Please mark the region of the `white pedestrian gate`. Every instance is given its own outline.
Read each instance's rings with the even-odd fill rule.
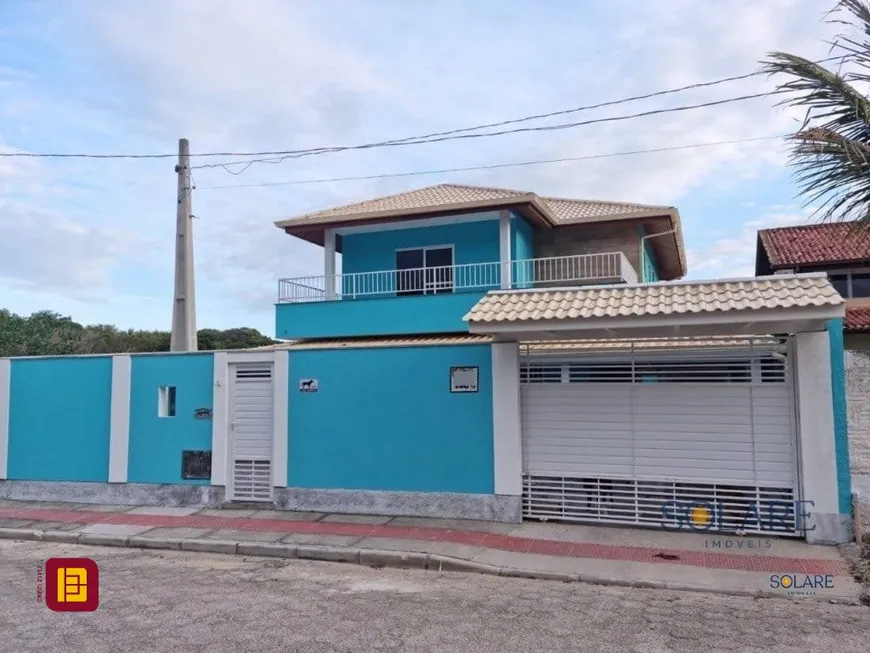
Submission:
[[[271,501],[272,497],[273,388],[272,373],[272,363],[231,363],[230,422],[230,437],[231,457],[230,500],[245,501]]]
[[[674,527],[705,526],[720,530],[794,532],[797,473],[793,385],[783,346],[742,350],[634,352],[607,356],[561,350],[559,355],[533,355],[524,348],[521,364],[524,516],[529,518]]]

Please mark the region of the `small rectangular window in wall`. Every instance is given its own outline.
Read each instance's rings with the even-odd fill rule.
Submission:
[[[160,386],[158,389],[158,417],[175,417],[176,413],[176,386]]]

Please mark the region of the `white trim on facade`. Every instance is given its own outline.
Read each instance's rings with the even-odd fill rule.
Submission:
[[[329,300],[335,299],[336,250],[336,231],[328,229],[324,231],[324,269],[326,297]]]
[[[813,514],[839,514],[839,508],[834,430],[833,403],[831,381],[830,346],[827,332],[817,333],[798,333],[795,337],[795,343],[797,382],[799,442],[801,467],[800,474],[803,486],[802,500],[814,502],[807,505],[804,511]]]
[[[212,449],[211,472],[211,486],[226,486],[228,451],[228,365],[226,352],[216,352],[214,356],[213,379]]]
[[[509,289],[512,287],[511,260],[512,256],[511,247],[510,211],[504,210],[499,212],[499,239],[501,271],[501,281],[500,285],[502,289]]]
[[[9,434],[10,402],[11,396],[11,359],[0,359],[0,480],[8,479],[8,456]]]
[[[499,495],[521,496],[522,492],[522,451],[519,358],[519,346],[515,343],[494,343],[492,347],[493,415],[494,494]]]
[[[274,351],[273,382],[273,435],[272,458],[272,487],[287,487],[288,482],[289,396],[289,351]]]
[[[131,375],[132,361],[130,355],[114,355],[112,360],[111,405],[109,455],[108,483],[127,483],[128,477],[131,389]]]

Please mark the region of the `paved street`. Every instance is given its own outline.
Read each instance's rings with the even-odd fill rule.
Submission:
[[[437,651],[442,652],[567,651],[772,651],[866,652],[870,634],[870,609],[808,600],[759,599],[502,578],[471,574],[375,569],[351,565],[97,547],[30,542],[0,541],[0,651],[22,653],[50,651],[83,653],[120,652],[290,652]],[[91,614],[55,614],[36,601],[36,566],[53,556],[91,556],[101,567],[101,609]]]

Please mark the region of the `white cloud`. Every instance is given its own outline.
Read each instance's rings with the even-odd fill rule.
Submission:
[[[136,232],[128,229],[95,227],[72,221],[66,217],[19,204],[0,201],[0,272],[0,279],[13,288],[55,292],[62,295],[93,299],[102,296],[112,288],[111,270],[134,256],[142,257],[147,255],[147,246]]]
[[[155,0],[143,3],[106,3],[95,0],[75,4],[75,30],[59,30],[63,21],[53,23],[52,41],[74,32],[79,40],[61,47],[66,64],[76,70],[97,67],[97,84],[74,93],[60,82],[50,89],[38,74],[0,70],[4,118],[14,119],[18,129],[3,127],[5,140],[30,149],[77,148],[88,150],[172,150],[177,136],[190,137],[193,151],[288,149],[393,138],[577,106],[747,72],[773,48],[826,57],[821,10],[815,0],[734,0],[724,3],[665,0],[645,4],[630,0],[591,0],[584,8],[549,3],[513,5],[444,1],[437,3],[292,3],[281,0]],[[0,160],[0,199],[55,226],[41,234],[17,224],[16,266],[2,264],[1,273],[19,286],[109,288],[119,259],[144,250],[150,265],[163,271],[155,293],[170,293],[174,182],[170,164],[108,164],[48,166]],[[209,169],[194,172],[198,186],[343,176],[593,154],[780,134],[792,128],[793,113],[772,109],[771,99],[761,99],[666,115],[559,131],[315,157],[253,167],[237,178]],[[199,312],[237,324],[258,308],[268,314],[278,277],[321,273],[319,249],[283,235],[271,222],[290,215],[448,179],[442,176],[408,179],[219,191],[196,190],[194,200]],[[748,181],[780,176],[784,157],[778,141],[760,142],[546,166],[450,175],[451,181],[516,187],[548,194],[680,205],[691,194],[716,194],[724,202]],[[745,273],[754,254],[753,221],[726,230],[710,247],[689,243],[693,276]],[[552,122],[664,108],[769,90],[773,82],[759,76],[746,81],[560,118]],[[739,199],[769,207],[769,197]],[[45,194],[68,201],[45,205]],[[149,250],[130,243],[160,241]],[[683,211],[688,228],[697,218]]]
[[[743,222],[739,227],[737,233],[717,239],[708,246],[688,250],[687,257],[691,277],[704,279],[719,278],[734,278],[751,277],[755,275],[755,261],[757,238],[757,232],[763,229],[804,224],[809,221],[809,213],[793,213],[771,212],[756,219]]]

